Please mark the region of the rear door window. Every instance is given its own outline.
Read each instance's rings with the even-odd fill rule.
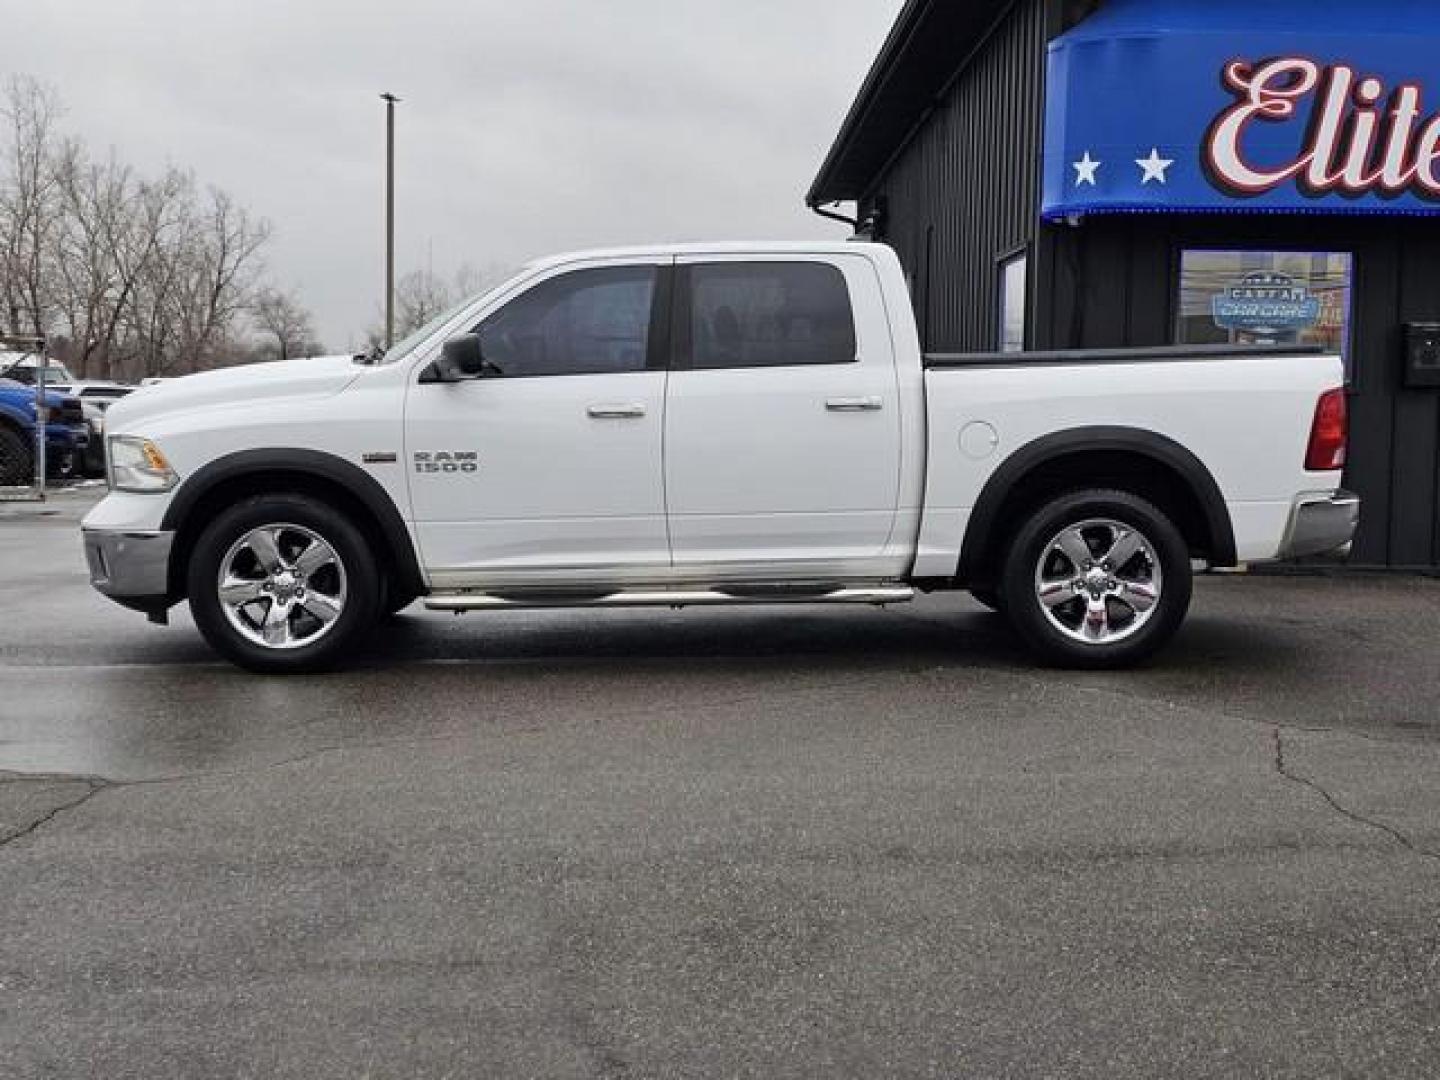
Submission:
[[[858,360],[857,337],[850,295],[842,271],[830,264],[800,262],[704,263],[686,268],[689,284],[689,317],[680,321],[680,363],[695,369],[720,369],[849,364]]]

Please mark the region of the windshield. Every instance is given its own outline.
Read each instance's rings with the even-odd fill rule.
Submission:
[[[378,356],[375,362],[381,364],[393,363],[406,356],[466,309],[487,299],[509,286],[512,279],[508,279],[499,285],[480,294],[470,296],[454,305],[396,344],[391,348]]]
[[[7,365],[0,363],[0,376],[30,385],[35,384],[38,365],[30,358]],[[73,377],[63,365],[47,364],[44,369],[45,379],[48,386],[56,386],[56,384],[69,384],[74,381]]]
[[[422,343],[472,303],[474,298],[468,298],[449,308],[385,352],[378,362],[387,363],[395,361],[406,355]]]

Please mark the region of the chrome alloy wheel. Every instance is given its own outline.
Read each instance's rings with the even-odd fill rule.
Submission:
[[[1096,519],[1069,526],[1043,547],[1035,573],[1035,595],[1049,622],[1069,639],[1088,645],[1113,645],[1134,636],[1151,620],[1159,606],[1164,584],[1160,561],[1151,542],[1136,528],[1114,520]]]
[[[292,650],[316,644],[332,630],[344,609],[347,596],[347,578],[344,564],[331,544],[309,528],[290,524],[274,524],[252,529],[231,546],[220,565],[217,586],[219,602],[230,625],[247,641],[272,650]]]

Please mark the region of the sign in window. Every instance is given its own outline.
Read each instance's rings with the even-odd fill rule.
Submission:
[[[1180,344],[1315,346],[1344,357],[1349,372],[1349,345],[1353,281],[1353,256],[1348,253],[1186,250],[1182,257],[1179,313],[1176,341]]]

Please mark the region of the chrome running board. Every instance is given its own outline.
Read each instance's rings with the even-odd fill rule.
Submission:
[[[820,592],[805,592],[781,586],[769,590],[752,586],[736,586],[744,591],[728,592],[719,589],[699,590],[623,590],[605,594],[568,594],[556,592],[513,592],[502,594],[467,592],[435,594],[425,598],[424,605],[428,610],[460,613],[478,611],[583,608],[677,608],[707,606],[744,606],[786,604],[837,604],[882,606],[912,602],[916,595],[914,589],[902,586],[887,586],[828,589]]]

